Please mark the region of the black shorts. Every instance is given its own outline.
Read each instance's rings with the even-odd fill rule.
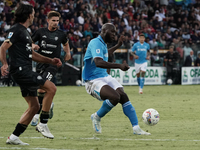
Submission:
[[[50,81],[52,81],[56,74],[58,69],[57,68],[56,66],[49,65],[47,64],[43,64],[45,65],[37,66],[36,69],[37,74],[38,73],[44,78]]]
[[[37,96],[37,89],[38,89],[40,85],[44,85],[46,81],[46,79],[41,76],[41,75],[37,73],[32,71],[33,70],[28,69],[26,67],[17,69],[14,71],[12,69],[11,73],[10,71],[12,79],[20,86],[22,95],[24,97],[31,96],[35,96],[33,97]]]

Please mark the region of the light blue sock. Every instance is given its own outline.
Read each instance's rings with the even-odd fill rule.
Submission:
[[[108,99],[104,101],[101,107],[97,112],[97,115],[101,118],[105,116],[114,106],[115,105],[112,105],[110,101]]]
[[[122,105],[124,114],[128,117],[132,125],[133,126],[138,125],[138,120],[135,109],[132,105],[130,101],[127,102]]]
[[[145,78],[144,77],[140,77],[140,88],[143,89],[144,83],[145,82]]]
[[[137,81],[139,86],[140,86],[140,77],[137,77]]]

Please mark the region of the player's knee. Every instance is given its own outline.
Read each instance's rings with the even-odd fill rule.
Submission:
[[[52,91],[50,91],[52,95],[56,95],[55,94],[57,90],[56,86],[55,85],[49,89]]]
[[[117,105],[120,101],[120,94],[118,93],[116,93],[112,95],[110,99],[111,101],[112,99],[112,104],[115,105]]]

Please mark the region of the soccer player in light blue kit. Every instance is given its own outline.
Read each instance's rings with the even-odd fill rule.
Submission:
[[[150,48],[149,44],[145,42],[145,38],[144,34],[140,34],[139,38],[139,42],[135,43],[132,49],[133,54],[135,59],[135,68],[137,77],[137,81],[139,86],[139,93],[142,94],[143,94],[143,88],[145,80],[145,74],[147,66],[147,60],[149,60],[150,56]]]
[[[121,64],[112,63],[108,62],[108,55],[112,54],[115,50],[121,46],[124,39],[124,35],[120,37],[118,44],[108,50],[107,49],[107,43],[111,43],[114,39],[116,31],[116,29],[114,25],[110,23],[105,23],[102,27],[100,35],[96,38],[90,41],[88,45],[86,53],[84,59],[84,68],[82,73],[82,77],[85,82],[85,86],[87,93],[91,95],[101,101],[104,101],[101,107],[98,111],[91,115],[91,119],[93,124],[93,128],[96,133],[101,133],[101,127],[100,122],[101,118],[105,116],[111,109],[119,103],[122,105],[123,110],[124,114],[128,117],[132,125],[133,129],[133,133],[139,135],[150,135],[150,133],[145,132],[139,127],[136,113],[135,109],[132,105],[123,89],[123,87],[116,79],[111,77],[107,72],[106,69],[111,68],[118,68],[124,71],[128,70],[129,66],[125,63]]]

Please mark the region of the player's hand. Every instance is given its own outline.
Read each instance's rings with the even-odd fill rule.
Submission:
[[[147,55],[146,60],[149,60],[150,58],[150,56],[148,56]]]
[[[66,54],[64,60],[65,62],[71,59],[71,53],[70,52]]]
[[[61,67],[62,65],[62,63],[59,58],[53,58],[52,60],[52,64],[58,66],[56,67]]]
[[[121,35],[118,41],[118,45],[121,46],[122,45],[124,40],[125,40],[125,36]]]
[[[120,68],[122,71],[126,71],[130,68],[127,63],[122,63],[124,64],[121,64]]]
[[[39,46],[33,43],[32,44],[32,50],[39,50],[41,48]]]
[[[6,76],[9,72],[8,71],[8,64],[4,64],[1,68],[1,72],[2,76]]]
[[[135,59],[139,59],[139,56],[135,55],[134,56]]]

